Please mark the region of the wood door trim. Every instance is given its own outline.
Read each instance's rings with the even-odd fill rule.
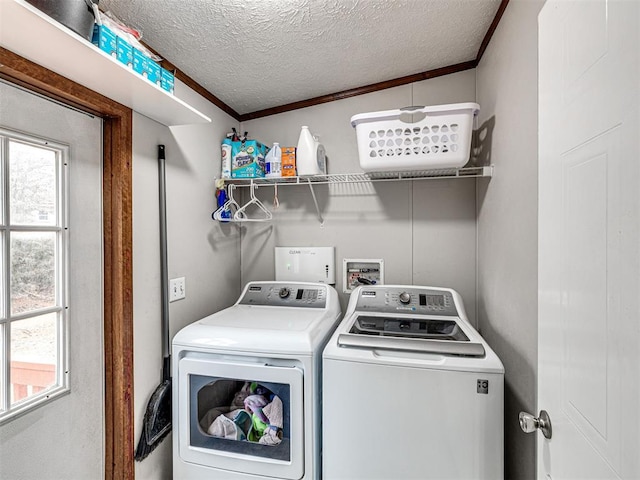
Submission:
[[[105,478],[109,480],[134,479],[133,380],[133,297],[132,250],[132,110],[114,101],[5,49],[0,46],[0,77],[29,89],[103,118],[103,197],[104,275],[104,346],[105,378]]]

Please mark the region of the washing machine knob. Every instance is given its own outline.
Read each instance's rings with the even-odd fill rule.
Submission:
[[[399,294],[399,301],[403,304],[409,304],[411,300],[411,296],[410,294],[406,292],[403,292]]]
[[[278,293],[280,298],[284,299],[290,296],[290,289],[286,287],[282,287],[279,291],[279,293]]]

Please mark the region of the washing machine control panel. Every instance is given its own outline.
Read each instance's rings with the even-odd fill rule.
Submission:
[[[325,308],[327,299],[327,291],[326,286],[277,282],[279,283],[250,283],[246,288],[238,303],[242,305],[251,305],[274,306],[282,307],[284,306],[314,308]]]
[[[450,291],[424,288],[418,288],[410,286],[402,287],[387,287],[381,286],[362,287],[359,292],[356,309],[362,311],[372,311],[384,313],[401,312],[414,312],[422,314],[452,316],[458,316],[458,314],[453,296]]]

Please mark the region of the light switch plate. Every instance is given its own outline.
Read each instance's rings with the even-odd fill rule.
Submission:
[[[173,302],[182,299],[186,298],[186,286],[185,277],[180,277],[178,278],[170,279],[169,284],[169,302]]]

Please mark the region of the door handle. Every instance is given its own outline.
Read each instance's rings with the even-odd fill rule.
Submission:
[[[526,412],[520,412],[519,419],[520,426],[523,432],[527,433],[531,433],[539,429],[541,430],[545,438],[551,439],[552,435],[552,427],[550,418],[548,414],[545,410],[541,410],[538,417]]]

